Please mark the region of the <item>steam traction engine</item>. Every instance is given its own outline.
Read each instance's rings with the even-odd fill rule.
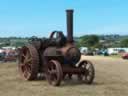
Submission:
[[[83,81],[87,84],[91,84],[93,81],[95,73],[94,72],[94,68],[91,62],[86,60],[80,61],[81,55],[80,51],[79,50],[75,45],[73,38],[73,10],[67,10],[67,37],[65,37],[61,31],[56,31],[52,32],[49,38],[42,38],[42,39],[34,37],[29,40],[29,44],[25,46],[22,47],[19,56],[19,64],[18,64],[20,72],[22,76],[25,80],[33,80],[37,78],[37,74],[40,73],[44,73],[47,80],[51,85],[55,86],[59,86],[64,77],[67,76],[70,78],[73,76],[71,75],[75,75],[79,78],[77,79]]]

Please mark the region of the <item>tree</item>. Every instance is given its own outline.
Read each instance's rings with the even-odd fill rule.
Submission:
[[[96,35],[89,35],[81,37],[81,45],[84,46],[91,48],[95,48],[99,43],[99,37]]]
[[[120,43],[121,47],[128,47],[128,39],[123,39]]]

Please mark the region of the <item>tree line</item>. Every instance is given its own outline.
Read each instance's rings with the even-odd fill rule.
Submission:
[[[112,35],[83,35],[85,36],[77,37],[75,39],[76,43],[78,47],[87,47],[91,49],[100,48],[98,49],[113,47],[128,47],[128,36]],[[0,38],[0,47],[7,46],[14,46],[19,47],[25,45],[30,37],[24,37],[26,38],[20,37],[9,37],[7,38]]]
[[[115,35],[108,35],[104,36],[92,35],[84,35],[86,36],[81,36],[78,41],[77,44],[78,47],[82,47],[81,46],[90,48],[91,49],[100,48],[98,49],[102,48],[100,49],[104,48],[117,47],[128,47],[128,36],[124,36],[123,38],[123,36]]]

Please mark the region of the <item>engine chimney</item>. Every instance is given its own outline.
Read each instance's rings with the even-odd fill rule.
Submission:
[[[73,10],[71,8],[70,10],[66,10],[67,16],[67,42],[69,43],[73,43]]]

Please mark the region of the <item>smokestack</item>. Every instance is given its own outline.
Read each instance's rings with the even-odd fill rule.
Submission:
[[[71,8],[70,10],[66,10],[67,16],[67,41],[70,43],[74,42],[73,41],[73,10]]]

